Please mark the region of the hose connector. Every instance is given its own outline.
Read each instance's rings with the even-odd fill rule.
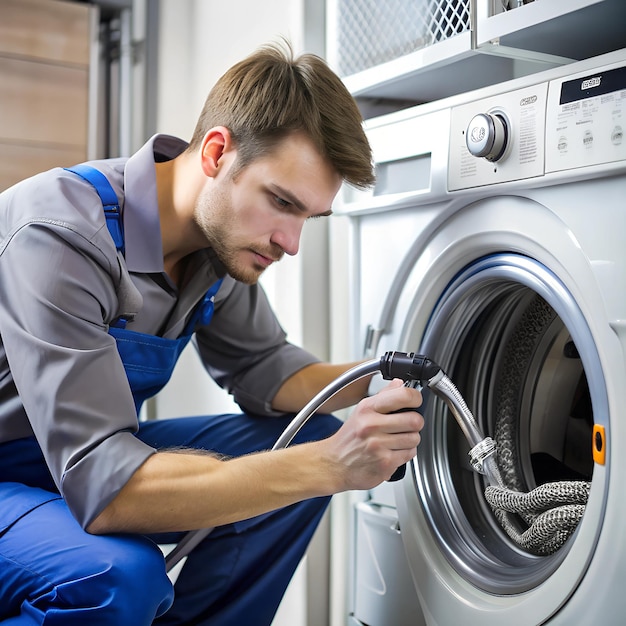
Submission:
[[[470,458],[470,462],[475,471],[482,474],[486,474],[487,473],[484,467],[484,461],[496,453],[496,445],[494,441],[491,437],[486,437],[473,447],[470,450],[468,454]]]
[[[397,378],[407,381],[419,381],[426,384],[434,377],[441,372],[441,368],[426,356],[409,353],[391,351],[385,353],[380,360],[380,369],[383,379],[390,380]]]

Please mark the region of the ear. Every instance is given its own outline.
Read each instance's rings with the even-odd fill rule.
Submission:
[[[205,135],[201,147],[200,153],[202,168],[206,176],[213,177],[216,175],[220,166],[220,161],[225,153],[231,149],[232,145],[232,140],[230,132],[227,127],[219,126],[210,129]]]

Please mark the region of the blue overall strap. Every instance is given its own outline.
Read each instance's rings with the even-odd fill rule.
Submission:
[[[107,226],[117,249],[123,254],[125,253],[124,246],[123,226],[120,208],[117,196],[106,176],[102,172],[95,168],[84,164],[73,166],[65,169],[76,174],[88,182],[94,187],[100,198],[103,205]]]
[[[194,314],[190,320],[186,332],[192,331],[198,323],[202,325],[208,325],[213,317],[215,296],[222,284],[224,278],[221,278],[210,287],[203,299],[198,305]]]

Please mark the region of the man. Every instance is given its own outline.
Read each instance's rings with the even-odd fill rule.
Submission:
[[[314,416],[287,449],[267,452],[296,412],[349,366],[326,364],[288,342],[256,280],[269,265],[297,252],[305,221],[328,215],[342,181],[363,187],[373,183],[371,154],[354,100],[324,62],[311,54],[294,59],[289,51],[268,45],[227,71],[209,95],[190,143],[158,134],[129,159],[113,159],[42,173],[7,190],[0,198],[0,620],[7,624],[118,625],[177,624],[268,625],[332,493],[377,486],[415,454],[423,419],[414,409],[422,402],[419,392],[395,382],[367,399],[367,379],[359,380],[327,402],[324,412],[359,403],[344,425],[327,413]],[[137,422],[141,402],[164,386],[184,345],[192,335],[207,372],[234,396],[244,414]],[[176,541],[185,530],[217,527],[190,555],[172,591],[156,541]]]

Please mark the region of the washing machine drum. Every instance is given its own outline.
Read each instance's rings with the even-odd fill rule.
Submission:
[[[444,291],[419,338],[406,331],[406,341],[419,343],[419,350],[441,365],[463,396],[483,433],[495,439],[498,465],[504,484],[512,492],[528,493],[543,485],[572,485],[583,489],[585,502],[594,478],[592,447],[595,414],[608,415],[601,377],[587,373],[600,371],[598,353],[578,307],[554,275],[522,255],[504,254],[483,258],[464,269]],[[585,504],[579,506],[577,519],[558,533],[549,532],[529,540],[527,536],[536,514],[503,513],[487,502],[485,479],[472,468],[468,455],[469,445],[443,401],[425,391],[424,413],[426,425],[412,474],[402,485],[401,525],[418,585],[425,585],[424,570],[438,568],[440,577],[467,594],[466,604],[472,603],[470,590],[475,590],[479,614],[493,605],[503,607],[502,598],[523,598],[555,576],[575,544]],[[575,586],[580,574],[571,576],[570,588],[543,613],[553,613]],[[515,623],[542,623],[545,615],[520,619]],[[583,569],[593,546],[588,545],[577,566]],[[445,557],[445,565],[437,565],[438,554]]]

